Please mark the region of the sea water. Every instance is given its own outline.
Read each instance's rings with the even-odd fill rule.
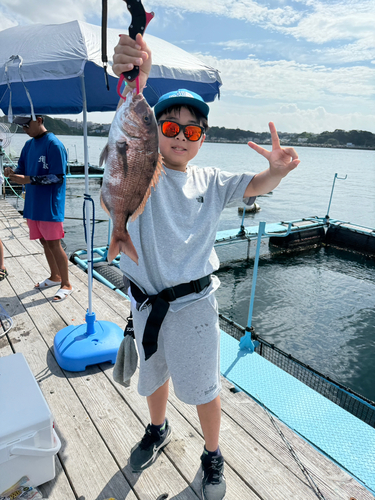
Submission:
[[[322,248],[291,255],[267,256],[260,258],[252,324],[260,336],[307,364],[375,402],[375,260],[352,253]],[[273,222],[316,216],[324,217],[327,213],[334,175],[338,173],[329,213],[330,217],[375,228],[375,151],[360,150],[296,147],[301,163],[272,193],[256,199],[261,208],[259,213],[245,215],[245,226],[258,225],[260,221]],[[247,326],[252,277],[253,262],[224,262],[218,274],[222,284],[217,293],[220,312],[243,326]],[[194,161],[195,165],[216,167],[231,172],[259,172],[268,167],[268,161],[245,145],[205,143]],[[84,180],[69,180],[67,187],[65,242],[68,253],[86,247],[82,219]],[[105,246],[108,240],[108,216],[99,205],[100,183],[90,179],[90,194],[95,202],[94,246]],[[219,230],[241,227],[241,216],[237,204],[225,209],[221,216]],[[71,160],[83,161],[83,137],[61,136],[62,141],[68,149]],[[100,153],[106,142],[105,138],[89,137],[89,163],[98,165]],[[19,152],[26,139],[24,135],[15,135],[11,145],[12,150]],[[22,200],[14,200],[14,204],[22,210]]]

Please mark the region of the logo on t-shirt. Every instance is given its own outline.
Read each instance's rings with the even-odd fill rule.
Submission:
[[[39,164],[39,162],[43,163],[43,169],[47,169],[49,168],[47,163],[46,161],[46,157],[44,156],[40,156],[38,162]]]
[[[204,201],[204,200],[203,196],[200,196],[196,198],[197,202],[199,203],[203,203]]]

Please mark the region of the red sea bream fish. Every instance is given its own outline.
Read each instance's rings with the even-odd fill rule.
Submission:
[[[127,222],[129,218],[133,221],[141,214],[151,193],[151,187],[155,187],[163,170],[160,154],[158,152],[158,135],[157,124],[153,112],[142,94],[133,95],[129,93],[126,100],[118,109],[111,125],[107,144],[101,154],[100,165],[106,162],[101,193],[101,204],[111,217],[113,225],[112,236],[108,252],[108,261],[110,262],[122,251],[138,264],[138,255],[127,230]]]

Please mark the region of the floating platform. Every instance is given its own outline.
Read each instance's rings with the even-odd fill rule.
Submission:
[[[23,353],[54,416],[56,431],[63,445],[55,458],[56,478],[40,486],[43,497],[53,500],[102,500],[112,498],[119,500],[156,499],[166,492],[171,499],[196,500],[200,498],[200,478],[199,461],[204,441],[195,407],[183,404],[176,398],[172,386],[168,402],[168,417],[174,432],[172,440],[150,468],[137,475],[132,472],[128,460],[132,446],[143,436],[145,426],[149,423],[146,401],[137,392],[138,370],[128,389],[113,382],[113,365],[107,363],[88,367],[84,373],[75,373],[63,370],[56,361],[53,348],[55,334],[67,325],[81,325],[87,309],[87,275],[77,266],[70,263],[70,278],[75,290],[67,300],[56,304],[52,302],[54,288],[41,291],[34,288],[35,282],[46,277],[47,265],[40,243],[29,240],[27,225],[18,212],[5,201],[0,199],[0,236],[5,248],[5,263],[10,275],[1,284],[1,304],[14,320],[14,326],[0,338],[0,356],[10,356],[14,353]],[[320,395],[258,355],[239,356],[238,340],[223,332],[221,346],[222,371],[228,378],[222,377],[222,421],[221,448],[225,457],[228,498],[239,500],[276,500],[287,499],[316,500],[317,493],[302,471],[301,464],[309,473],[318,489],[327,500],[374,500],[375,489],[374,466],[374,428],[351,416],[344,415],[341,408],[326,403]],[[129,311],[129,301],[94,279],[93,292],[93,306],[99,320],[111,321],[124,328]],[[242,385],[252,396],[237,390]]]
[[[67,175],[70,175],[85,174],[85,168],[84,163],[79,162],[75,161],[69,161],[67,164]],[[104,167],[101,167],[89,164],[89,174],[96,174],[103,175],[104,173]]]
[[[325,244],[338,248],[351,250],[370,256],[375,256],[375,229],[364,227],[349,223],[339,221],[330,224],[326,233],[324,241]]]
[[[335,219],[330,219],[315,217],[310,217],[289,221],[283,221],[275,223],[266,223],[265,232],[262,236],[263,241],[269,239],[269,246],[288,251],[298,251],[303,249],[325,245],[347,250],[355,251],[370,256],[375,256],[375,230]],[[123,285],[122,274],[119,268],[120,256],[119,254],[110,265],[107,261],[108,247],[94,247],[93,271],[94,277],[110,288],[126,297],[126,291]],[[215,248],[231,245],[236,243],[247,242],[247,259],[249,255],[250,243],[258,238],[258,225],[233,229],[218,231],[216,235]],[[70,260],[87,271],[87,250],[78,250],[70,255]]]

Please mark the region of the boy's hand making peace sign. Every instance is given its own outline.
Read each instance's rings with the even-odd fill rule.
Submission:
[[[250,147],[263,156],[269,161],[269,169],[258,174],[256,174],[249,184],[245,192],[245,197],[250,197],[268,193],[274,189],[280,182],[282,178],[286,176],[289,172],[297,167],[300,162],[298,155],[294,148],[290,147],[285,148],[281,148],[279,138],[274,123],[270,121],[269,125],[272,141],[272,151],[269,151],[252,142],[247,143]]]

